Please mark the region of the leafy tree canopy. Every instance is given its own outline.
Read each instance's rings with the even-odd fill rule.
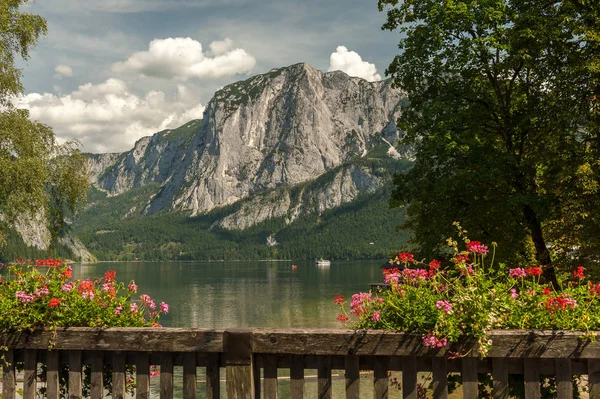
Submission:
[[[63,225],[65,216],[85,194],[88,186],[83,157],[71,142],[59,146],[50,127],[30,120],[28,111],[14,108],[12,100],[22,93],[21,72],[15,65],[15,56],[28,59],[30,49],[47,30],[46,22],[41,16],[20,12],[18,8],[28,0],[0,0],[0,198],[0,248],[5,241],[7,230],[17,218],[40,218],[48,221],[54,235],[58,234]]]
[[[525,263],[536,259],[541,265],[551,265],[559,254],[574,253],[588,260],[599,255],[600,215],[599,187],[600,179],[599,41],[598,10],[595,0],[548,1],[529,0],[379,0],[379,9],[387,11],[387,21],[382,28],[401,31],[400,50],[387,70],[396,85],[407,91],[409,101],[398,123],[405,133],[404,143],[415,145],[417,162],[409,173],[396,175],[391,205],[408,205],[409,220],[404,226],[412,229],[425,255],[431,255],[442,250],[445,238],[453,233],[452,221],[460,221],[473,239],[500,243],[499,255],[504,261]],[[546,277],[553,279],[553,268],[547,267]]]

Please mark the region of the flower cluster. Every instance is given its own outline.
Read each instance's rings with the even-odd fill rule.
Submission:
[[[493,329],[538,329],[592,331],[600,329],[600,283],[586,282],[585,267],[579,266],[559,277],[560,291],[544,281],[543,270],[539,265],[509,268],[504,265],[484,264],[489,250],[483,243],[462,237],[465,243],[465,250],[459,251],[456,241],[448,240],[453,252],[446,265],[436,259],[428,262],[416,260],[416,256],[407,252],[402,252],[390,261],[391,265],[401,263],[403,268],[389,268],[383,271],[383,278],[390,288],[369,293],[361,292],[352,296],[349,312],[345,309],[346,302],[339,296],[333,302],[343,310],[336,319],[353,328],[380,328],[417,333],[421,335],[424,345],[430,348],[441,348],[458,341],[461,336],[471,336],[478,340],[481,354],[485,354],[492,344],[486,333]]]
[[[60,259],[47,259],[30,262],[21,259],[16,263],[9,266],[5,271],[4,282],[0,286],[0,307],[8,310],[0,316],[0,329],[5,333],[32,330],[38,328],[47,328],[79,326],[93,327],[120,326],[156,326],[161,314],[169,313],[169,305],[163,302],[157,307],[153,299],[146,295],[141,295],[137,300],[133,296],[137,291],[137,285],[132,280],[126,287],[115,279],[117,274],[113,269],[107,272],[101,277],[72,281],[72,266],[63,264]],[[123,309],[133,310],[127,313]]]
[[[169,312],[169,305],[161,301],[158,307],[150,296],[143,294],[136,299],[132,296],[137,293],[138,288],[133,280],[127,286],[117,281],[117,273],[113,270],[108,271],[101,277],[76,280],[72,280],[72,267],[64,264],[60,259],[45,259],[32,262],[19,258],[14,264],[2,270],[4,275],[1,279],[0,290],[0,327],[1,333],[5,335],[43,328],[52,329],[59,327],[160,327],[158,321],[161,315]],[[103,373],[104,388],[110,392],[112,388],[112,372],[108,369]],[[135,386],[133,369],[128,369],[127,386],[128,393]],[[84,381],[83,390],[89,394],[89,378],[90,368],[84,370],[88,373]],[[67,380],[68,370],[64,364],[60,370],[61,380]],[[153,375],[158,374],[157,368],[153,367]]]

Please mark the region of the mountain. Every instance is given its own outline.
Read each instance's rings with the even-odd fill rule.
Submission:
[[[410,164],[408,152],[391,144],[397,142],[400,136],[395,123],[405,94],[387,81],[371,82],[338,71],[323,73],[304,63],[274,70],[227,86],[217,92],[207,105],[202,120],[194,120],[176,129],[163,131],[139,140],[131,150],[120,154],[90,154],[88,159],[94,188],[87,207],[73,223],[74,232],[102,259],[130,258],[162,247],[153,257],[208,259],[235,257],[231,249],[244,241],[257,257],[309,257],[309,243],[304,254],[288,246],[301,241],[294,233],[304,235],[327,219],[330,226],[337,224],[332,216],[362,218],[360,226],[354,226],[355,238],[362,233],[355,229],[375,227],[363,251],[353,251],[349,243],[342,244],[347,250],[341,257],[386,256],[395,237],[392,229],[401,222],[403,210],[383,210],[392,172],[406,169]],[[189,245],[192,236],[202,241],[208,252],[196,251]],[[336,251],[331,244],[321,255],[330,256]],[[341,232],[326,228],[328,238]],[[154,229],[155,234],[141,232],[141,228]],[[388,223],[380,219],[382,215],[393,219]],[[184,237],[171,229],[188,232]],[[353,240],[346,230],[343,236]],[[220,253],[209,248],[222,248]],[[380,216],[372,215],[375,208]]]

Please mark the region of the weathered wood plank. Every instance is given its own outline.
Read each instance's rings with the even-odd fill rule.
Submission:
[[[538,359],[526,358],[524,361],[524,381],[525,399],[541,399],[540,363]]]
[[[125,356],[123,352],[114,352],[112,356],[112,397],[115,399],[125,399],[126,381]]]
[[[571,359],[565,358],[567,359],[556,359],[555,362],[556,371],[557,391],[557,399],[573,399],[572,375],[571,364]]]
[[[385,356],[375,356],[373,360],[374,382],[374,399],[388,399],[388,379],[389,357]]]
[[[23,382],[23,399],[35,399],[36,395],[37,387],[37,351],[35,350],[29,349],[25,351]]]
[[[508,359],[502,358],[493,358],[492,361],[493,394],[494,399],[508,399]]]
[[[150,399],[150,363],[149,354],[145,352],[138,352],[135,357],[136,361],[136,399]]]
[[[264,399],[277,399],[278,392],[277,369],[277,357],[274,355],[266,355],[264,358]]]
[[[590,399],[600,399],[600,359],[587,359],[588,370],[588,374],[589,394]]]
[[[16,391],[15,388],[15,369],[14,350],[9,350],[2,353],[4,357],[3,364],[3,372],[2,395],[2,399],[14,399]]]
[[[162,355],[162,360],[160,366],[160,399],[173,399],[173,357],[171,353],[166,353]]]
[[[447,363],[446,358],[433,358],[432,363],[433,373],[433,399],[446,399],[448,398]]]
[[[318,389],[318,399],[332,399],[332,385],[331,358],[328,356],[319,356],[317,359],[317,367]]]
[[[252,352],[252,342],[253,330],[247,329],[233,329],[225,331],[223,339],[223,344],[225,349],[226,371],[226,389],[228,398],[241,399],[252,399],[255,397],[254,370],[254,356]]]
[[[259,358],[262,363],[262,361],[261,356],[264,356],[262,355],[253,355],[253,372],[254,386],[255,398],[261,398],[261,364],[259,364]]]
[[[255,353],[309,354],[322,355],[338,355],[355,354],[359,355],[447,357],[449,352],[466,353],[468,357],[479,357],[478,346],[474,339],[466,337],[456,343],[443,348],[428,348],[424,346],[421,334],[410,334],[376,330],[335,330],[330,329],[308,330],[295,329],[285,330],[255,329],[253,333]],[[488,357],[511,358],[538,357],[543,358],[558,358],[571,356],[581,358],[600,358],[600,340],[582,343],[579,339],[581,332],[553,331],[533,331],[495,330],[488,333],[494,344],[488,353]]]
[[[131,351],[173,352],[223,352],[223,331],[202,329],[164,328],[159,329],[148,327],[108,328],[104,329],[100,328],[71,327],[52,331],[37,331],[33,333],[2,337],[7,339],[7,347],[18,349],[25,348],[47,350],[51,342],[54,347],[61,350],[98,350]]]
[[[255,397],[253,370],[252,364],[248,365],[230,365],[226,366],[226,384],[227,398],[236,399],[254,399]]]
[[[68,391],[69,399],[82,399],[82,351],[70,351],[68,355],[69,368],[68,377]]]
[[[207,357],[206,376],[206,397],[209,399],[220,399],[220,377],[219,354],[211,354]]]
[[[304,357],[301,355],[290,355],[290,399],[302,399],[304,396]]]
[[[462,379],[463,399],[477,399],[479,395],[478,390],[477,362],[477,358],[461,358],[462,375]]]
[[[278,354],[331,355],[344,356],[348,354],[383,356],[410,356],[447,357],[449,351],[467,353],[470,358],[479,356],[478,347],[474,339],[464,338],[459,342],[444,348],[428,348],[423,345],[420,334],[397,333],[379,330],[307,329],[252,329],[253,353]],[[151,328],[81,328],[57,329],[55,339],[53,331],[43,331],[6,337],[8,348],[47,349],[52,339],[59,350],[106,350],[172,352],[196,352],[215,353],[224,351],[224,335],[232,330],[183,329],[179,328],[155,329]],[[583,342],[579,340],[581,332],[497,330],[488,334],[494,343],[487,356],[502,358],[523,358],[527,357],[548,359],[572,357],[586,359],[600,358],[600,340]]]
[[[184,353],[183,376],[183,395],[184,399],[195,399],[196,397],[197,369],[196,371],[196,357],[194,353]]]
[[[59,384],[59,371],[60,367],[59,352],[55,350],[52,350],[47,353],[46,362],[47,367],[46,374],[46,389],[47,399],[60,399]]]
[[[403,358],[402,365],[402,391],[404,399],[418,399],[417,384],[417,360],[415,356],[407,356]]]
[[[90,363],[91,367],[91,371],[90,390],[91,399],[103,399],[104,395],[103,375],[104,352],[93,352],[92,357]]]
[[[345,377],[346,399],[360,399],[360,392],[359,357],[355,355],[346,355],[345,360]]]

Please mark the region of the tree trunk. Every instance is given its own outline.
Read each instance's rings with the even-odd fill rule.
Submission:
[[[561,288],[557,280],[554,267],[553,268],[550,253],[545,242],[541,225],[536,213],[529,205],[525,205],[524,210],[525,219],[531,232],[531,236],[535,247],[536,255],[536,259],[543,270],[543,277],[545,281],[551,283],[555,290],[559,291]]]

